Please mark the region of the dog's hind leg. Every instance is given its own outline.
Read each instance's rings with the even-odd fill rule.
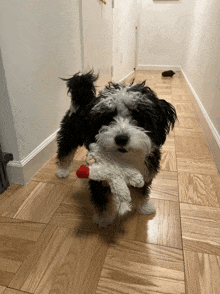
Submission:
[[[72,161],[75,154],[75,150],[72,150],[68,155],[64,157],[60,157],[59,161],[57,162],[57,166],[58,166],[56,171],[56,175],[60,178],[65,178],[70,174]]]
[[[72,114],[69,118],[69,110],[64,117],[61,123],[61,127],[57,135],[58,152],[57,157],[57,163],[58,169],[57,167],[56,175],[60,178],[64,178],[68,176],[70,174],[72,161],[76,151],[78,147],[83,145],[83,143],[80,130],[83,129],[83,124],[82,120],[78,115],[74,114]]]

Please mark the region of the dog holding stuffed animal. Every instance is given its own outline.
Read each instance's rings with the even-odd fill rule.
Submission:
[[[85,74],[78,73],[66,80],[68,91],[71,95],[71,106],[63,118],[57,138],[58,147],[57,162],[58,167],[56,173],[59,178],[66,178],[69,174],[73,157],[78,147],[84,145],[91,156],[95,157],[97,167],[89,181],[92,202],[97,210],[93,220],[101,227],[112,224],[117,215],[123,215],[132,209],[136,210],[141,214],[151,214],[155,212],[154,204],[149,200],[151,183],[154,178],[159,171],[161,156],[161,148],[164,143],[169,132],[174,126],[177,117],[174,107],[166,101],[158,98],[155,92],[145,85],[145,81],[134,86],[133,82],[127,86],[121,84],[110,82],[102,92],[96,93],[95,83],[98,78],[92,71]],[[129,184],[139,190],[139,197],[132,203],[128,189]],[[100,165],[102,161],[105,166],[105,173],[101,173]],[[111,179],[119,178],[119,186],[112,183]],[[105,161],[110,161],[107,169]],[[126,167],[130,171],[126,175]],[[133,168],[133,178],[130,173]]]

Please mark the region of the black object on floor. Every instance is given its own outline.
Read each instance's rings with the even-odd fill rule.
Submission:
[[[171,77],[176,73],[171,70],[169,70],[167,71],[162,72],[162,76],[165,77]]]
[[[10,184],[9,183],[8,176],[7,178],[6,166],[9,161],[13,160],[13,155],[10,153],[6,153],[2,152],[1,145],[0,146],[0,194],[2,194],[7,188]]]

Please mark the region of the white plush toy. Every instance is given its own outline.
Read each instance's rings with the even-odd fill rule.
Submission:
[[[144,186],[144,180],[142,175],[137,169],[130,165],[124,163],[120,163],[113,158],[110,154],[98,145],[95,142],[89,145],[89,151],[86,158],[86,161],[89,166],[89,169],[86,177],[93,180],[99,181],[103,180],[108,182],[116,204],[118,208],[118,214],[123,215],[127,212],[131,210],[131,198],[129,189],[127,185],[129,184],[135,187],[139,187],[140,188]],[[77,177],[85,177],[79,175],[79,172]]]

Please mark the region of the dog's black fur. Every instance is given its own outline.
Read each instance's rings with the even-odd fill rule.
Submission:
[[[97,135],[101,127],[105,125],[108,126],[117,115],[117,109],[112,111],[104,109],[98,112],[90,111],[102,98],[106,98],[106,94],[101,91],[96,97],[96,89],[93,83],[99,78],[91,71],[84,75],[79,73],[68,79],[64,79],[68,87],[68,91],[71,95],[72,104],[75,106],[76,111],[72,113],[68,110],[61,123],[61,128],[58,133],[57,141],[58,145],[58,152],[57,156],[58,162],[62,167],[62,162],[70,153],[74,153],[79,146],[84,146],[88,149],[90,143],[96,142],[95,136]],[[131,84],[127,91],[143,93],[141,94],[153,103],[144,103],[140,101],[135,108],[129,110],[131,118],[136,121],[137,125],[148,131],[148,135],[153,143],[155,149],[145,158],[145,164],[151,175],[150,180],[146,179],[144,187],[140,189],[145,196],[149,194],[152,179],[158,172],[160,167],[161,153],[161,147],[164,143],[167,135],[177,119],[176,113],[174,107],[169,103],[164,100],[159,99],[153,91],[143,83],[135,85]],[[111,189],[101,182],[90,180],[89,182],[92,200],[99,212],[105,211],[108,201],[108,195]],[[110,92],[123,86],[110,82],[106,88]]]

